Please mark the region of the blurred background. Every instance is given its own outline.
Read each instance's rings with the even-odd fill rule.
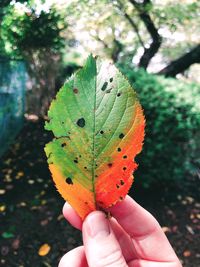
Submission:
[[[43,147],[53,136],[44,130],[44,123],[49,104],[67,77],[82,66],[89,53],[111,59],[127,77],[137,92],[144,109],[147,122],[145,142],[142,153],[137,157],[139,167],[135,174],[135,182],[130,193],[134,198],[157,218],[185,267],[197,266],[200,261],[199,243],[200,217],[200,168],[200,19],[200,1],[190,0],[78,0],[0,0],[0,182],[0,265],[7,267],[17,266],[22,267],[30,266],[45,267],[57,266],[59,259],[63,254],[81,243],[81,234],[66,222],[62,215],[63,201],[55,189],[49,173]]]

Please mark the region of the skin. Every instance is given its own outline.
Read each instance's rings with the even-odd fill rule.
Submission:
[[[107,210],[114,216],[108,220],[103,212],[97,211],[90,213],[86,218],[83,223],[80,218],[68,203],[65,204],[63,210],[64,217],[76,228],[82,230],[83,240],[83,245],[72,250],[63,256],[59,264],[59,267],[140,267],[180,267],[182,266],[159,224],[153,216],[128,196],[123,201]]]

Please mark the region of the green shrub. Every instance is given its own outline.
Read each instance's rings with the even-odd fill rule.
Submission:
[[[124,65],[119,65],[120,69],[127,77],[137,92],[145,112],[146,120],[146,135],[142,153],[136,158],[139,163],[139,168],[135,175],[146,187],[153,183],[171,181],[183,182],[188,173],[192,174],[196,173],[200,163],[200,155],[196,152],[200,151],[200,86],[196,84],[149,74],[142,70],[134,70],[129,67]]]

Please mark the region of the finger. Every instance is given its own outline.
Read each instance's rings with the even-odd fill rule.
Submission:
[[[126,261],[127,262],[128,262],[133,259],[137,258],[137,255],[131,238],[119,224],[115,219],[116,218],[111,218],[110,221],[111,226],[116,238],[117,239],[122,251],[122,253]]]
[[[84,248],[85,247],[81,246],[70,251],[63,256],[60,261],[58,267],[88,267],[87,261],[85,255]]]
[[[119,243],[123,254],[126,261],[133,259],[135,254],[134,249],[133,243],[131,238],[117,222],[114,218],[111,218],[110,223],[116,237]],[[70,205],[66,202],[63,208],[63,212],[64,216],[72,225],[73,226],[78,229],[81,230],[82,226],[82,222],[79,216],[78,215]]]
[[[89,214],[84,221],[82,229],[83,233],[83,240],[87,261],[89,266],[92,267],[96,266],[101,267],[109,267],[113,266],[118,267],[126,267],[127,265],[122,253],[120,246],[111,228],[109,221],[105,218],[105,214],[99,211],[96,211]]]
[[[134,260],[128,263],[128,265],[130,267],[181,267],[181,264],[177,262],[157,262],[153,261],[139,260]]]
[[[154,217],[132,199],[128,196],[121,202],[110,208],[109,210],[119,223],[129,235],[133,238],[133,242],[138,258],[149,260],[162,261],[172,261],[177,260],[176,255],[168,241],[160,226]]]
[[[74,227],[80,230],[82,229],[82,221],[78,214],[76,212],[70,205],[70,204],[66,202],[64,205],[63,210],[63,214],[67,221],[69,221],[70,224]]]

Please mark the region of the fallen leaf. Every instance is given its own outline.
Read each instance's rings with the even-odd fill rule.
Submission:
[[[39,256],[46,256],[49,252],[51,248],[46,242],[45,244],[44,244],[39,248],[38,253]]]
[[[191,256],[191,251],[189,250],[185,250],[183,253],[184,258],[185,257],[187,257]]]
[[[57,218],[58,221],[63,220],[61,219],[65,219],[64,218],[63,214],[60,214]]]
[[[165,226],[163,227],[162,228],[162,229],[164,233],[171,232],[170,228]]]
[[[1,249],[1,254],[2,256],[6,256],[9,252],[9,247],[7,246],[2,246]]]
[[[16,179],[19,179],[24,176],[24,172],[20,171],[19,171],[16,176]]]
[[[5,205],[1,205],[3,206],[0,206],[0,212],[4,212],[6,210],[6,206]]]
[[[0,195],[2,195],[6,193],[6,190],[4,189],[0,189]]]
[[[30,180],[32,179],[28,180],[28,183],[32,185],[33,184],[35,183],[34,180]]]
[[[12,243],[12,248],[16,250],[18,249],[20,244],[20,240],[19,239],[15,239]]]
[[[14,237],[14,234],[10,232],[3,232],[2,235],[2,237],[6,239]]]
[[[40,222],[41,226],[45,226],[50,222],[48,221],[50,220],[47,219],[43,220]]]

